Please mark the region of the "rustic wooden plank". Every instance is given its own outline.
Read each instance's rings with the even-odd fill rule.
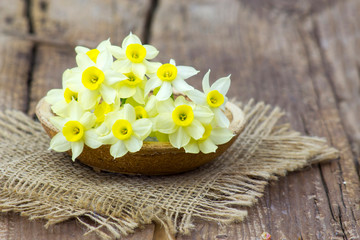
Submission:
[[[46,0],[34,0],[32,6],[31,13],[34,32],[40,39],[44,38],[47,42],[37,44],[36,59],[35,68],[33,72],[33,80],[31,86],[30,105],[28,113],[33,116],[36,104],[51,88],[60,88],[62,72],[67,68],[75,67],[75,53],[73,48],[78,44],[90,47],[95,47],[101,41],[110,37],[113,44],[121,44],[122,39],[131,31],[137,35],[141,36],[145,33],[144,28],[151,5],[151,0],[143,0],[129,1],[131,0],[118,1],[106,0],[76,1],[68,0],[64,1]],[[58,40],[53,44],[48,40],[52,38]],[[59,45],[57,42],[64,43],[64,45]]]
[[[317,45],[316,28],[311,19],[312,9],[317,9],[314,13],[320,16],[327,7],[338,8],[334,1],[328,6],[325,1],[321,7],[311,6],[298,14],[274,7],[258,12],[248,5],[252,1],[183,1],[176,4],[169,0],[160,2],[154,22],[151,41],[160,51],[160,59],[165,62],[171,57],[175,58],[179,64],[188,64],[197,67],[204,73],[208,68],[212,68],[212,79],[232,73],[233,85],[229,94],[243,100],[253,97],[281,106],[289,112],[287,117],[296,129],[306,134],[326,137],[330,142],[341,151],[341,160],[319,166],[315,166],[292,174],[267,188],[265,195],[254,208],[249,209],[249,216],[244,223],[231,225],[224,230],[215,224],[199,223],[195,232],[189,237],[178,236],[178,239],[197,239],[221,236],[225,239],[247,239],[259,237],[264,230],[270,232],[274,239],[344,239],[359,238],[358,213],[359,180],[356,174],[353,157],[347,137],[342,126],[339,112],[327,70],[322,61],[322,53]],[[194,85],[200,86],[200,76]]]
[[[30,96],[30,105],[28,114],[33,115],[37,102],[46,94],[49,89],[61,87],[61,78],[64,70],[75,66],[75,54],[74,47],[79,44],[94,48],[101,41],[110,37],[113,44],[121,44],[121,40],[131,31],[141,36],[144,32],[144,27],[148,12],[151,7],[151,1],[145,0],[127,1],[113,1],[109,0],[105,1],[100,0],[82,1],[78,0],[74,1],[70,0],[63,1],[49,0],[33,0],[31,7],[31,22],[33,26],[33,33],[36,37],[35,46],[35,58],[34,67],[32,70],[32,78]],[[82,237],[86,230],[74,220],[58,224],[52,228],[56,230],[48,231],[41,229],[42,221],[36,221],[32,223],[21,220],[24,227],[21,232],[21,239],[34,239],[26,235],[32,236],[40,234],[43,239],[99,239],[94,233]],[[124,239],[152,239],[155,225],[151,224]]]

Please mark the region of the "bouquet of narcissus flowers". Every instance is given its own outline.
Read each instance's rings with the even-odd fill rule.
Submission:
[[[203,91],[196,90],[185,81],[199,72],[191,66],[179,66],[172,58],[168,63],[150,62],[158,55],[159,51],[151,45],[143,45],[137,36],[131,33],[123,40],[121,47],[112,45],[108,39],[100,43],[95,50],[79,46],[75,48],[77,67],[66,70],[63,74],[62,82],[63,88],[50,90],[45,99],[49,103],[54,114],[50,121],[60,131],[51,139],[50,148],[59,152],[72,150],[72,159],[75,160],[82,152],[85,144],[91,148],[97,148],[103,145],[111,145],[110,154],[115,158],[121,157],[129,152],[136,152],[141,149],[144,141],[150,141],[169,142],[174,148],[184,148],[185,152],[192,153],[208,153],[215,152],[218,145],[228,142],[234,135],[229,129],[229,121],[224,113],[227,100],[226,94],[230,86],[230,77],[224,77],[217,80],[210,86],[209,80],[210,70],[204,75],[202,82]]]

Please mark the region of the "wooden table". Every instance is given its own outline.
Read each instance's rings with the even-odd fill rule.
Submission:
[[[0,0],[0,109],[11,108],[22,110],[32,116],[37,102],[49,89],[61,87],[61,75],[65,69],[75,66],[74,47],[79,44],[94,47],[102,40],[111,37],[112,43],[117,44],[131,31],[139,35],[144,42],[151,43],[160,50],[159,61],[166,62],[171,58],[176,59],[178,64],[191,65],[201,70],[201,76],[211,67],[213,80],[232,73],[232,86],[228,95],[244,101],[252,98],[280,106],[288,112],[286,117],[295,129],[305,134],[324,137],[341,152],[341,159],[332,162],[306,168],[270,184],[256,206],[249,209],[249,217],[243,222],[225,227],[197,220],[196,229],[191,236],[177,236],[176,239],[259,239],[262,232],[267,231],[276,239],[360,239],[360,193],[359,183],[360,121],[360,0],[304,0],[300,1],[278,0],[117,0]],[[0,239],[98,239],[96,235],[81,236],[86,230],[73,220],[54,226],[47,230],[43,227],[44,221],[30,221],[13,213],[0,214]],[[162,231],[153,225],[149,225],[144,229],[138,231],[127,239],[161,239]],[[189,82],[200,88],[200,77]]]

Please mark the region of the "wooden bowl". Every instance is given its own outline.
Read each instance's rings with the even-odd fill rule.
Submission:
[[[91,149],[85,145],[82,153],[77,159],[81,162],[91,167],[96,171],[104,170],[105,171],[129,174],[160,175],[165,175],[183,172],[194,169],[214,159],[227,150],[236,139],[244,127],[245,121],[243,111],[231,102],[227,102],[226,107],[226,114],[230,121],[230,129],[236,135],[228,142],[219,146],[215,153],[206,154],[200,153],[197,154],[185,153],[184,149],[177,149],[173,147],[167,142],[144,142],[143,146],[140,151],[133,153],[128,153],[122,157],[114,159],[110,154],[110,145],[104,145],[96,149]],[[52,137],[59,132],[51,123],[49,120],[54,115],[48,103],[43,98],[38,102],[36,109],[36,114],[47,134]],[[71,156],[71,151],[68,152]]]

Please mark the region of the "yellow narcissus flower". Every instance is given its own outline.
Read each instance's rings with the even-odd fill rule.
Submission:
[[[115,158],[122,157],[128,152],[136,152],[140,150],[142,146],[144,139],[150,134],[152,127],[152,122],[148,119],[144,118],[140,119],[136,119],[136,115],[134,107],[129,104],[125,104],[123,108],[120,111],[109,113],[105,119],[104,124],[109,131],[110,132],[106,135],[99,137],[99,140],[104,144],[110,144],[110,154]]]
[[[223,111],[225,110],[225,105],[228,100],[226,96],[230,86],[231,81],[230,76],[221,78],[216,81],[210,87],[209,80],[210,69],[205,75],[202,82],[203,92],[195,89],[190,91],[187,91],[186,94],[191,100],[197,104],[208,106],[214,113],[215,119],[215,124],[221,127],[228,128],[230,124],[229,120],[226,116]]]
[[[57,116],[51,118],[50,121],[60,132],[55,135],[51,140],[50,144],[50,148],[58,152],[63,152],[67,151],[71,149],[72,153],[72,160],[75,160],[81,153],[85,144],[91,148],[97,148],[101,146],[101,142],[97,140],[98,137],[94,129],[91,128],[95,125],[96,118],[92,113],[84,111],[80,104],[73,99],[67,106],[67,117],[63,117]]]
[[[147,61],[154,58],[158,55],[159,51],[154,47],[150,45],[143,45],[138,37],[134,34],[130,33],[122,42],[122,47],[114,46],[110,48],[113,55],[117,60],[114,62],[113,67],[116,71],[123,73],[127,73],[132,72],[141,79],[144,79],[146,73],[152,73],[156,71],[157,67],[162,64]]]
[[[234,135],[228,128],[214,127],[210,124],[206,124],[208,125],[204,125],[205,131],[203,135],[200,139],[196,140],[192,138],[187,145],[184,146],[185,151],[189,153],[199,153],[200,151],[206,154],[208,153],[215,152],[218,147],[217,146],[225,143],[231,140],[231,139]]]
[[[113,60],[110,50],[106,49],[104,51],[99,53],[96,59],[96,62],[90,59],[88,55],[84,53],[77,54],[76,59],[78,66],[66,80],[66,85],[73,91],[78,93],[78,100],[83,107],[87,110],[93,108],[100,99],[102,99],[108,104],[112,104],[117,96],[117,92],[114,88],[114,85],[126,79],[126,76],[111,69],[111,67]]]
[[[178,91],[183,92],[195,89],[184,81],[186,79],[195,75],[199,72],[192,67],[186,66],[176,66],[176,62],[171,58],[170,62],[162,65],[158,68],[156,74],[149,75],[151,76],[145,87],[145,95],[147,96],[151,90],[159,87],[159,91],[157,92],[156,97],[159,101],[167,100],[172,94],[173,87]]]
[[[191,138],[198,140],[202,137],[205,131],[203,124],[208,124],[212,121],[213,117],[213,113],[208,107],[202,106],[197,106],[191,102],[185,100],[184,96],[178,96],[174,102],[171,98],[164,101],[158,102],[157,107],[159,114],[155,119],[155,123],[154,130],[165,134],[169,134],[169,140],[172,145],[177,148],[181,148],[188,144]]]

